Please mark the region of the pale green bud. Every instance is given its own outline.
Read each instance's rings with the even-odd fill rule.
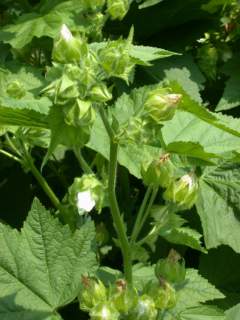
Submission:
[[[26,95],[26,91],[23,84],[22,84],[17,80],[16,80],[9,83],[8,83],[6,91],[9,96],[16,99],[20,99]]]
[[[176,292],[175,290],[169,283],[165,282],[161,284],[156,282],[150,284],[147,292],[149,296],[151,296],[154,301],[155,305],[156,308],[161,310],[173,308],[176,304]]]
[[[103,283],[99,280],[87,277],[82,277],[82,282],[84,287],[80,294],[79,298],[80,302],[80,308],[85,311],[88,311],[94,307],[99,303],[101,302],[105,302],[107,299],[107,290]]]
[[[94,10],[98,10],[102,8],[105,4],[106,0],[83,0],[83,2],[86,8]]]
[[[91,126],[93,123],[95,119],[95,110],[94,110],[90,101],[85,101],[78,99],[76,99],[73,104],[69,102],[66,106],[64,106],[65,119],[64,120],[66,124],[71,125],[76,127],[87,126]]]
[[[119,314],[118,312],[113,305],[112,306],[110,302],[103,302],[98,304],[91,310],[90,315],[90,319],[93,320],[118,320],[119,318]]]
[[[111,296],[111,300],[116,309],[121,313],[127,314],[130,310],[132,310],[137,306],[138,300],[138,294],[136,289],[130,288],[127,287],[127,283],[123,280],[119,279],[116,283],[116,288],[115,293]]]
[[[134,63],[133,63],[129,54],[128,46],[128,42],[124,40],[117,40],[119,41],[115,41],[109,42],[107,46],[99,51],[99,61],[102,66],[103,70],[106,72],[109,77],[118,77],[123,79],[127,81],[130,74],[134,66]]]
[[[166,121],[172,119],[175,113],[177,107],[183,95],[179,94],[169,93],[166,89],[162,88],[158,88],[158,89],[153,90],[149,93],[148,97],[145,102],[144,107],[148,114],[154,121],[158,123],[164,121]]]
[[[175,250],[171,250],[167,258],[165,259],[160,259],[157,263],[155,267],[155,273],[157,277],[157,278],[161,279],[162,278],[168,281],[169,282],[176,283],[184,281],[186,276],[185,261],[181,257]]]
[[[129,0],[107,0],[107,11],[110,15],[113,20],[117,19],[122,20],[127,13],[130,7]]]
[[[190,208],[194,205],[197,199],[198,185],[197,177],[192,173],[183,176],[178,180],[177,181],[173,181],[168,187],[164,193],[164,198],[169,201],[171,201],[179,205],[189,209]]]
[[[52,54],[53,60],[58,61],[56,62],[64,63],[79,62],[82,55],[82,49],[83,45],[84,45],[82,40],[74,37],[73,36],[71,32],[66,25],[63,25],[60,32],[60,36],[58,40],[56,41],[55,41]]]
[[[98,102],[106,102],[112,99],[112,95],[110,91],[108,90],[107,86],[103,84],[101,84],[94,86],[90,91],[89,95],[90,95],[91,100]]]
[[[96,178],[94,174],[85,174],[80,178],[75,178],[72,185],[69,189],[69,200],[72,205],[77,206],[78,211],[80,215],[85,214],[83,213],[89,212],[96,206],[99,213],[102,208],[104,197],[104,192],[105,190],[103,184]]]
[[[141,168],[141,172],[143,180],[146,185],[153,185],[157,186],[166,187],[170,184],[173,178],[174,174],[174,166],[170,159],[170,154],[164,154],[166,155],[162,155],[159,159],[155,160],[154,160],[150,163],[144,163]]]
[[[155,306],[154,300],[149,296],[145,294],[141,296],[140,296],[138,300],[138,303],[134,310],[132,311],[127,319],[130,320],[156,320],[157,318],[157,310]]]

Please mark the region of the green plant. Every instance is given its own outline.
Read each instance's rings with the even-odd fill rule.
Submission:
[[[239,312],[239,289],[236,284],[237,274],[236,269],[230,283],[219,280],[210,266],[214,253],[219,261],[219,269],[228,255],[234,266],[239,265],[240,239],[239,211],[240,123],[236,110],[239,105],[239,78],[237,72],[240,27],[238,21],[240,9],[238,1],[185,1],[174,0],[173,6],[166,0],[137,1],[131,0],[65,0],[15,1],[9,0],[1,4],[0,59],[0,176],[4,180],[0,185],[3,201],[11,207],[13,201],[4,200],[5,183],[9,188],[11,172],[18,172],[13,178],[11,200],[26,186],[28,199],[21,200],[11,225],[19,227],[24,222],[21,230],[9,226],[10,218],[3,215],[0,225],[0,314],[3,320],[19,319],[50,320],[70,319],[115,320],[237,320]],[[190,39],[180,36],[197,21],[205,21],[204,28],[188,32]],[[31,201],[31,209],[26,219],[20,218],[23,204],[28,208]],[[184,28],[169,40],[169,29]],[[231,273],[231,267],[226,266],[218,274]],[[159,48],[159,34],[164,43],[168,50]],[[171,14],[177,18],[171,23],[164,17]],[[231,110],[232,114],[221,114],[218,110]],[[221,257],[222,245],[229,246]],[[149,42],[156,46],[141,45]]]

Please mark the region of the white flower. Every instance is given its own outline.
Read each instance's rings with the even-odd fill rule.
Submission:
[[[96,204],[96,203],[92,195],[90,190],[85,190],[87,191],[78,192],[77,195],[77,206],[79,213],[80,214],[82,214],[84,212],[89,212],[93,209]]]
[[[189,188],[190,189],[192,188],[194,184],[194,180],[192,176],[188,174],[183,176],[182,175],[181,181],[182,179],[182,182],[186,184]]]
[[[61,29],[60,33],[62,38],[66,41],[69,41],[73,39],[73,36],[71,32],[65,24],[63,24],[61,28]]]

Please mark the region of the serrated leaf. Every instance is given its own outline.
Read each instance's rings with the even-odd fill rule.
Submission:
[[[212,306],[208,306],[204,305],[204,306],[188,309],[180,314],[180,320],[225,320],[226,318],[223,311],[220,309],[216,307]]]
[[[240,252],[240,237],[239,233],[240,223],[238,218],[239,212],[239,195],[240,189],[239,164],[223,164],[221,166],[206,170],[200,181],[199,197],[197,203],[197,211],[200,216],[202,224],[206,246],[208,248],[215,248],[222,244],[230,245],[236,252]]]
[[[154,270],[154,265],[145,265],[141,263],[139,263],[133,266],[133,279],[134,287],[141,291],[146,284],[150,281],[156,279],[156,278]]]
[[[199,143],[203,147],[205,151],[209,153],[220,154],[227,152],[233,151],[240,148],[240,141],[239,137],[236,137],[215,127],[211,126],[204,121],[198,118],[194,115],[186,112],[178,111],[178,109],[173,119],[167,122],[164,126],[162,130],[164,140],[166,144],[174,143],[179,142],[186,142]]]
[[[216,108],[216,111],[219,111],[232,109],[239,106],[240,104],[240,95],[239,91],[240,83],[240,78],[238,73],[233,73],[230,78],[231,79],[227,80],[223,95],[220,100]]]
[[[219,291],[205,279],[199,275],[197,270],[191,269],[187,269],[186,279],[183,285],[177,289],[177,303],[175,307],[169,311],[170,315],[177,317],[185,310],[189,308],[198,306],[201,303],[217,299],[221,299],[225,296]]]
[[[73,234],[68,225],[64,226],[45,209],[36,198],[35,199],[28,217],[23,226],[21,233],[1,223],[0,228],[0,299],[10,298],[5,301],[5,313],[6,319],[11,319],[13,314],[17,318],[19,313],[26,316],[21,318],[22,320],[29,319],[27,311],[52,315],[56,314],[56,309],[69,303],[76,297],[79,291],[81,283],[81,275],[85,273],[90,273],[94,271],[96,266],[96,259],[93,250],[93,243],[95,235],[93,222],[88,222]],[[37,319],[46,320],[46,316],[39,317]],[[24,309],[27,313],[24,315]]]
[[[238,320],[240,317],[240,304],[237,304],[237,305],[230,309],[226,311],[226,320]]]
[[[159,59],[166,58],[174,55],[178,55],[178,53],[175,53],[170,51],[155,47],[143,46],[132,45],[130,48],[130,49],[129,53],[131,57],[137,59],[141,62],[146,63]]]

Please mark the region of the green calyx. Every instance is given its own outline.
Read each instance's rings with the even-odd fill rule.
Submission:
[[[146,294],[143,294],[143,295],[139,297],[138,302],[136,306],[129,315],[126,319],[131,320],[156,320],[157,318],[157,312],[158,314],[153,298]]]
[[[103,283],[99,280],[97,280],[93,278],[86,277],[82,277],[82,280],[83,288],[79,297],[80,305],[80,309],[87,311],[91,310],[92,308],[100,303],[105,302],[107,299],[107,290]]]
[[[171,181],[173,180],[174,172],[174,166],[170,159],[170,154],[165,154],[160,157],[160,158],[149,163],[146,163],[142,164],[141,172],[144,183],[149,186],[151,185],[156,186],[166,187],[170,185]]]
[[[181,257],[175,250],[171,250],[167,258],[159,260],[156,265],[155,270],[156,277],[161,280],[162,279],[167,281],[171,283],[177,283],[181,282],[185,280],[186,273],[185,262]]]
[[[108,0],[107,3],[107,11],[112,19],[114,20],[119,19],[117,20],[121,20],[124,18],[128,11],[130,6],[129,0]]]
[[[157,123],[159,123],[170,120],[172,119],[175,113],[177,107],[182,97],[182,95],[169,92],[170,91],[165,88],[158,88],[149,92],[148,96],[145,102],[144,107],[149,117]]]
[[[94,122],[95,118],[95,110],[94,110],[90,101],[85,101],[78,99],[77,99],[72,103],[66,104],[63,108],[63,110],[65,114],[65,123],[72,126],[77,127],[81,127],[81,129],[84,127],[91,127]]]
[[[119,314],[118,312],[113,305],[106,301],[107,302],[101,302],[91,309],[90,314],[90,319],[93,320],[118,320],[119,318]]]
[[[180,206],[184,208],[189,209],[194,205],[197,199],[198,191],[198,187],[199,189],[197,178],[194,173],[190,173],[183,176],[178,180],[172,182],[165,191],[163,197],[164,195],[165,200],[175,203]]]

